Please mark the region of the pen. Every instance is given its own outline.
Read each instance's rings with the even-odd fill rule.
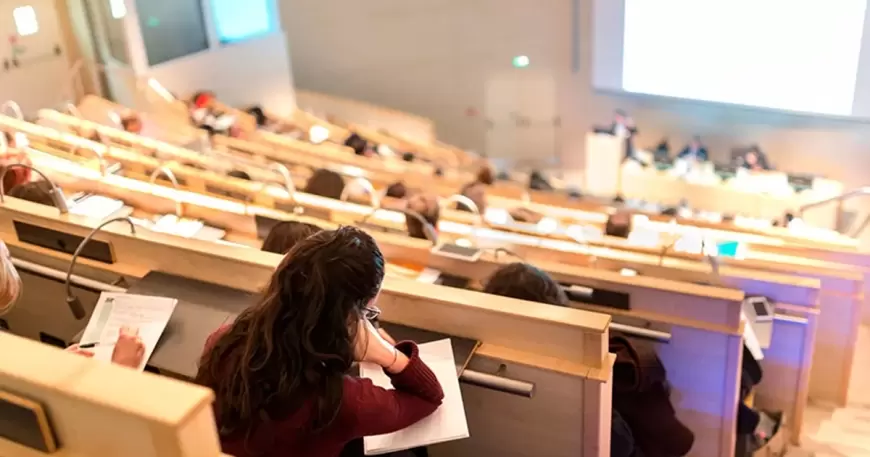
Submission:
[[[115,343],[107,344],[102,344],[98,342],[95,342],[91,343],[87,343],[78,345],[80,349],[90,349],[95,347],[99,345],[100,346],[113,346],[114,344]]]

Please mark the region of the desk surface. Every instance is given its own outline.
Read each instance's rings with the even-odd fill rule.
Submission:
[[[179,301],[174,312],[149,361],[148,365],[165,373],[189,379],[195,377],[205,342],[209,335],[222,325],[232,322],[241,310],[253,302],[254,295],[236,289],[158,272],[151,272],[128,289],[128,293],[175,298]],[[479,344],[477,341],[384,322],[383,326],[396,340],[411,340],[421,343],[447,338],[451,339],[458,375],[463,371]]]

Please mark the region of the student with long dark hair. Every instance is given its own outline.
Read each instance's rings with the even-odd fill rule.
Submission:
[[[258,303],[242,312],[231,326],[222,328],[208,339],[196,381],[214,390],[216,419],[224,452],[239,457],[277,457],[281,456],[336,457],[348,442],[365,436],[389,433],[406,427],[433,413],[441,403],[443,392],[433,373],[420,359],[414,342],[402,342],[394,346],[384,340],[370,322],[379,313],[374,306],[385,274],[384,259],[374,240],[363,231],[349,226],[333,231],[323,231],[300,241],[285,257],[274,273]],[[369,380],[347,375],[356,360],[380,365],[392,380],[394,391],[377,387]]]
[[[282,221],[274,226],[270,231],[263,243],[261,250],[264,251],[283,255],[290,251],[298,242],[322,230],[321,228],[309,223],[294,221]]]

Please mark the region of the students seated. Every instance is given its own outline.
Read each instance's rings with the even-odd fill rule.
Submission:
[[[403,182],[399,181],[388,186],[386,190],[385,196],[391,198],[400,199],[404,199],[408,193],[407,188]]]
[[[223,451],[237,457],[262,456],[338,456],[345,444],[360,437],[394,432],[413,424],[434,412],[442,402],[443,392],[435,376],[419,357],[416,345],[410,341],[390,345],[369,322],[380,312],[374,307],[385,275],[385,261],[374,240],[363,231],[348,226],[334,231],[323,231],[298,242],[277,268],[258,303],[242,312],[232,325],[220,328],[207,341],[196,382],[215,391],[214,409]],[[380,365],[392,380],[394,391],[376,387],[370,380],[347,375],[356,360]]]
[[[691,142],[682,150],[678,156],[679,159],[688,160],[694,160],[700,162],[706,162],[709,158],[707,149],[703,145],[699,136],[694,136]]]
[[[0,239],[0,317],[12,309],[22,294],[22,282],[12,262],[11,254],[4,242]],[[138,335],[138,330],[126,327],[122,327],[112,352],[112,363],[132,368],[138,368],[143,360],[145,349],[144,343]],[[65,349],[68,351],[86,357],[93,357],[94,353],[75,344]],[[1,326],[0,331],[4,331]]]
[[[24,200],[48,206],[56,206],[52,195],[52,187],[47,181],[43,180],[27,182],[16,186],[9,191],[7,195]]]
[[[21,294],[21,281],[15,268],[12,263],[11,255],[4,242],[0,239],[0,317],[10,311],[17,301]],[[0,327],[1,332],[3,327]]]
[[[560,306],[567,306],[568,300],[561,286],[557,283],[545,272],[529,264],[517,262],[502,267],[498,270],[487,280],[484,291],[486,293],[518,299]]]
[[[189,104],[190,117],[192,122],[196,127],[207,131],[210,135],[221,134],[235,137],[240,135],[241,131],[236,124],[235,116],[223,112],[217,108],[215,94],[209,91],[203,91],[195,94]]]
[[[616,213],[609,215],[605,227],[605,235],[627,239],[632,229],[632,214],[625,211],[617,211]]]
[[[142,133],[143,127],[143,123],[141,117],[136,113],[131,111],[124,114],[121,118],[121,127],[127,132],[139,135]]]
[[[529,189],[533,190],[550,191],[555,189],[539,170],[535,170],[531,172],[529,179]]]
[[[360,155],[371,156],[372,152],[369,148],[368,142],[356,133],[352,133],[346,140],[344,144],[349,147],[353,149],[356,155]]]
[[[307,182],[303,192],[306,193],[339,200],[344,189],[345,183],[343,178],[339,173],[325,169],[317,169]]]
[[[262,251],[274,253],[283,255],[290,251],[298,242],[322,230],[321,228],[315,225],[307,223],[295,221],[282,221],[273,227],[265,239],[261,248]]]
[[[252,179],[250,175],[246,172],[241,170],[231,170],[226,174],[230,177],[251,181]]]
[[[460,193],[471,200],[476,205],[478,210],[481,215],[485,214],[487,202],[486,201],[486,185],[478,181],[474,181],[464,186]],[[455,209],[462,211],[471,212],[473,210],[462,203],[458,203]]]
[[[5,152],[0,152],[0,173],[2,173],[6,166],[19,163],[30,167],[31,163],[23,148],[19,148],[14,135],[4,131],[3,134],[7,147]],[[12,188],[30,181],[32,174],[30,169],[22,167],[16,167],[10,169],[3,178],[2,185],[4,192],[8,193]]]
[[[476,176],[476,180],[480,183],[486,185],[492,185],[495,179],[495,174],[492,168],[488,166],[483,166],[478,172]]]
[[[433,230],[437,230],[438,223],[440,216],[440,207],[437,199],[434,195],[421,193],[414,195],[408,199],[407,208],[421,215],[425,221],[432,225]],[[409,236],[420,239],[427,239],[425,228],[421,222],[416,218],[406,214],[406,225]]]

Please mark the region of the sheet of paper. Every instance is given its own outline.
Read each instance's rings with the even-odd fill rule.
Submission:
[[[364,438],[365,455],[376,455],[470,437],[456,369],[451,342],[445,339],[419,345],[419,356],[434,373],[441,385],[444,392],[444,399],[442,404],[433,414],[413,425],[397,432]],[[370,364],[360,364],[360,375],[371,379],[375,385],[386,388],[392,388],[390,381],[381,368]]]
[[[140,336],[145,346],[145,356],[139,369],[143,370],[167,324],[176,306],[177,299],[150,296],[134,295],[119,293],[102,293],[89,322],[81,339],[81,344],[94,343],[99,343],[93,350],[95,359],[107,361],[111,361],[111,356],[121,327],[125,326],[137,328]]]

